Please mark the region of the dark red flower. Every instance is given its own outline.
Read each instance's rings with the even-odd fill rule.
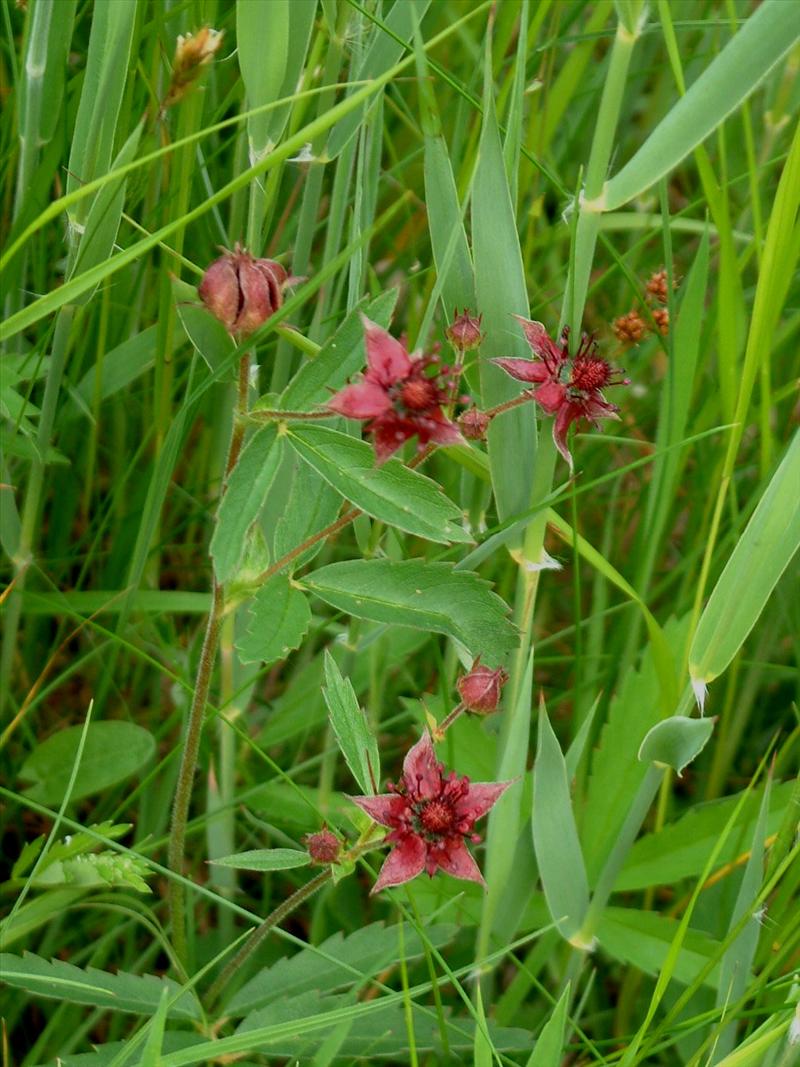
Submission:
[[[464,705],[469,711],[481,714],[490,714],[496,710],[500,700],[502,689],[508,679],[508,672],[502,668],[493,669],[481,664],[478,656],[469,672],[457,681],[457,687],[459,694]]]
[[[583,335],[580,346],[574,357],[570,357],[568,342],[569,332],[566,326],[557,345],[548,334],[543,324],[516,316],[537,359],[497,358],[493,360],[515,379],[537,385],[530,393],[542,409],[549,415],[554,415],[553,436],[556,446],[572,468],[573,462],[565,441],[571,424],[582,417],[596,424],[599,418],[616,418],[619,408],[605,400],[601,391],[604,387],[629,383],[607,361],[599,356],[594,336]]]
[[[463,438],[456,425],[447,418],[441,409],[451,398],[450,368],[442,367],[434,375],[426,372],[438,362],[435,357],[411,357],[403,345],[375,323],[362,316],[365,332],[367,369],[361,382],[347,386],[333,396],[329,403],[330,409],[347,417],[367,421],[367,431],[373,433],[376,455],[379,462],[385,461],[409,439],[417,435],[420,449],[430,442],[442,445],[463,443]]]
[[[198,288],[199,296],[209,311],[233,334],[248,335],[260,327],[283,304],[283,290],[296,279],[289,278],[283,266],[276,261],[255,258],[237,244],[232,252],[227,252],[208,267]]]
[[[445,776],[443,765],[437,762],[430,734],[426,732],[406,755],[400,780],[396,785],[388,784],[390,794],[350,798],[378,823],[391,829],[385,840],[394,846],[383,866],[371,893],[409,881],[425,870],[431,877],[439,868],[458,878],[485,884],[479,869],[464,840],[479,841],[479,836],[472,833],[474,823],[487,813],[511,783],[474,783],[451,772]]]

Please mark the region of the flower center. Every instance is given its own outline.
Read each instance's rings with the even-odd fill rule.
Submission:
[[[400,398],[405,408],[411,411],[424,411],[436,405],[438,400],[438,391],[432,379],[418,378],[405,382],[400,393]]]
[[[419,812],[419,821],[426,832],[433,834],[441,834],[453,827],[454,815],[451,805],[439,798],[426,802]]]
[[[570,380],[571,387],[585,392],[591,392],[602,388],[608,384],[610,376],[610,368],[606,361],[601,359],[583,359],[574,363]]]

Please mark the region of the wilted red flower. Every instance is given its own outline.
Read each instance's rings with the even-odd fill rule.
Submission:
[[[502,668],[493,669],[481,664],[478,656],[469,672],[457,681],[458,692],[465,707],[470,711],[482,714],[490,714],[496,710],[500,700],[502,688],[508,680],[508,672]]]
[[[409,439],[416,435],[421,448],[431,441],[440,445],[463,443],[463,438],[456,425],[445,416],[441,408],[450,398],[449,368],[442,367],[433,376],[425,372],[439,361],[434,357],[411,357],[404,346],[379,326],[362,315],[368,365],[362,381],[348,386],[334,395],[327,406],[346,417],[368,421],[367,430],[374,435],[376,456],[379,462],[385,461]]]
[[[500,357],[493,360],[517,380],[537,384],[537,388],[531,391],[532,396],[547,414],[554,415],[553,436],[556,446],[572,468],[572,458],[566,444],[567,433],[571,424],[582,417],[595,423],[600,418],[617,417],[618,408],[605,400],[600,390],[608,386],[628,383],[609,363],[597,354],[597,345],[592,335],[583,335],[578,352],[571,359],[568,346],[569,328],[564,328],[558,345],[551,339],[542,323],[516,316],[522,325],[527,339],[537,359],[533,360]]]
[[[232,334],[248,335],[257,329],[282,305],[284,288],[292,282],[283,266],[276,261],[255,258],[237,244],[232,252],[227,252],[208,267],[198,289],[200,297],[207,308]]]
[[[350,798],[378,823],[391,829],[385,840],[394,846],[383,866],[371,893],[409,881],[426,870],[431,877],[440,868],[455,877],[485,884],[479,868],[466,846],[465,839],[480,840],[472,831],[475,822],[487,813],[511,783],[474,783],[451,772],[445,777],[442,764],[437,762],[431,738],[427,731],[406,755],[400,780],[397,785],[388,784],[389,794],[370,797],[354,797]]]
[[[339,857],[341,846],[339,839],[329,830],[324,830],[304,836],[304,842],[313,862],[324,865],[336,862]]]
[[[478,346],[482,340],[481,325],[482,316],[475,317],[471,316],[467,307],[460,315],[456,307],[454,311],[454,320],[445,330],[446,337],[454,348],[462,352],[470,351]]]

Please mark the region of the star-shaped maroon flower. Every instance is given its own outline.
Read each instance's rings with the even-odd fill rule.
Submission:
[[[403,345],[375,323],[362,315],[365,332],[367,368],[362,381],[347,386],[333,396],[328,405],[330,409],[349,418],[365,420],[367,431],[373,434],[377,460],[383,463],[408,440],[416,434],[421,449],[430,442],[441,445],[463,443],[463,438],[456,425],[445,416],[441,407],[450,400],[452,390],[448,376],[450,368],[440,367],[435,375],[428,372],[438,361],[433,357],[414,357],[409,355]]]
[[[536,385],[531,394],[544,412],[554,416],[553,433],[555,444],[572,469],[573,463],[566,441],[570,425],[582,417],[596,424],[599,418],[617,418],[618,407],[606,401],[601,391],[605,387],[629,383],[620,373],[598,354],[598,348],[593,336],[584,334],[575,357],[569,357],[568,328],[564,328],[558,345],[551,339],[542,323],[516,316],[521,324],[530,347],[537,358],[533,360],[501,357],[493,360],[515,379]]]
[[[384,864],[371,893],[409,881],[425,870],[431,877],[439,868],[458,878],[485,884],[481,873],[465,842],[481,840],[472,830],[476,821],[487,813],[512,782],[471,783],[467,777],[460,777],[453,772],[445,775],[443,765],[437,761],[430,733],[426,732],[406,755],[398,785],[389,784],[390,793],[371,797],[354,797],[350,798],[377,822],[391,829],[385,840],[394,846]]]

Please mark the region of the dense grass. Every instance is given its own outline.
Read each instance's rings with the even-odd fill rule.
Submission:
[[[742,1065],[784,1067],[798,1061],[798,846],[800,439],[797,428],[800,147],[797,68],[800,8],[787,0],[628,0],[372,1],[342,0],[3,0],[3,190],[2,463],[2,754],[4,1064],[288,1063]],[[357,420],[273,418],[270,412],[315,412],[365,367],[360,309],[413,347],[452,358],[445,331],[457,306],[481,315],[482,345],[467,353],[461,389],[484,411],[516,398],[522,388],[489,359],[532,356],[515,315],[542,321],[553,339],[569,325],[573,354],[584,330],[630,382],[607,390],[620,419],[569,430],[574,475],[552,442],[552,417],[528,402],[493,419],[487,439],[415,454],[413,443],[377,471]],[[408,748],[457,705],[456,683],[477,655],[510,675],[496,716],[460,715],[438,744],[438,758],[471,781],[513,781],[483,824],[475,851],[487,888],[439,873],[369,896],[383,860],[368,819],[346,798],[398,780]],[[297,276],[282,305],[251,337],[230,336],[199,302],[196,287],[209,263],[238,242]],[[331,828],[348,849],[338,866],[309,868],[304,834]],[[258,849],[257,860],[209,861]]]

